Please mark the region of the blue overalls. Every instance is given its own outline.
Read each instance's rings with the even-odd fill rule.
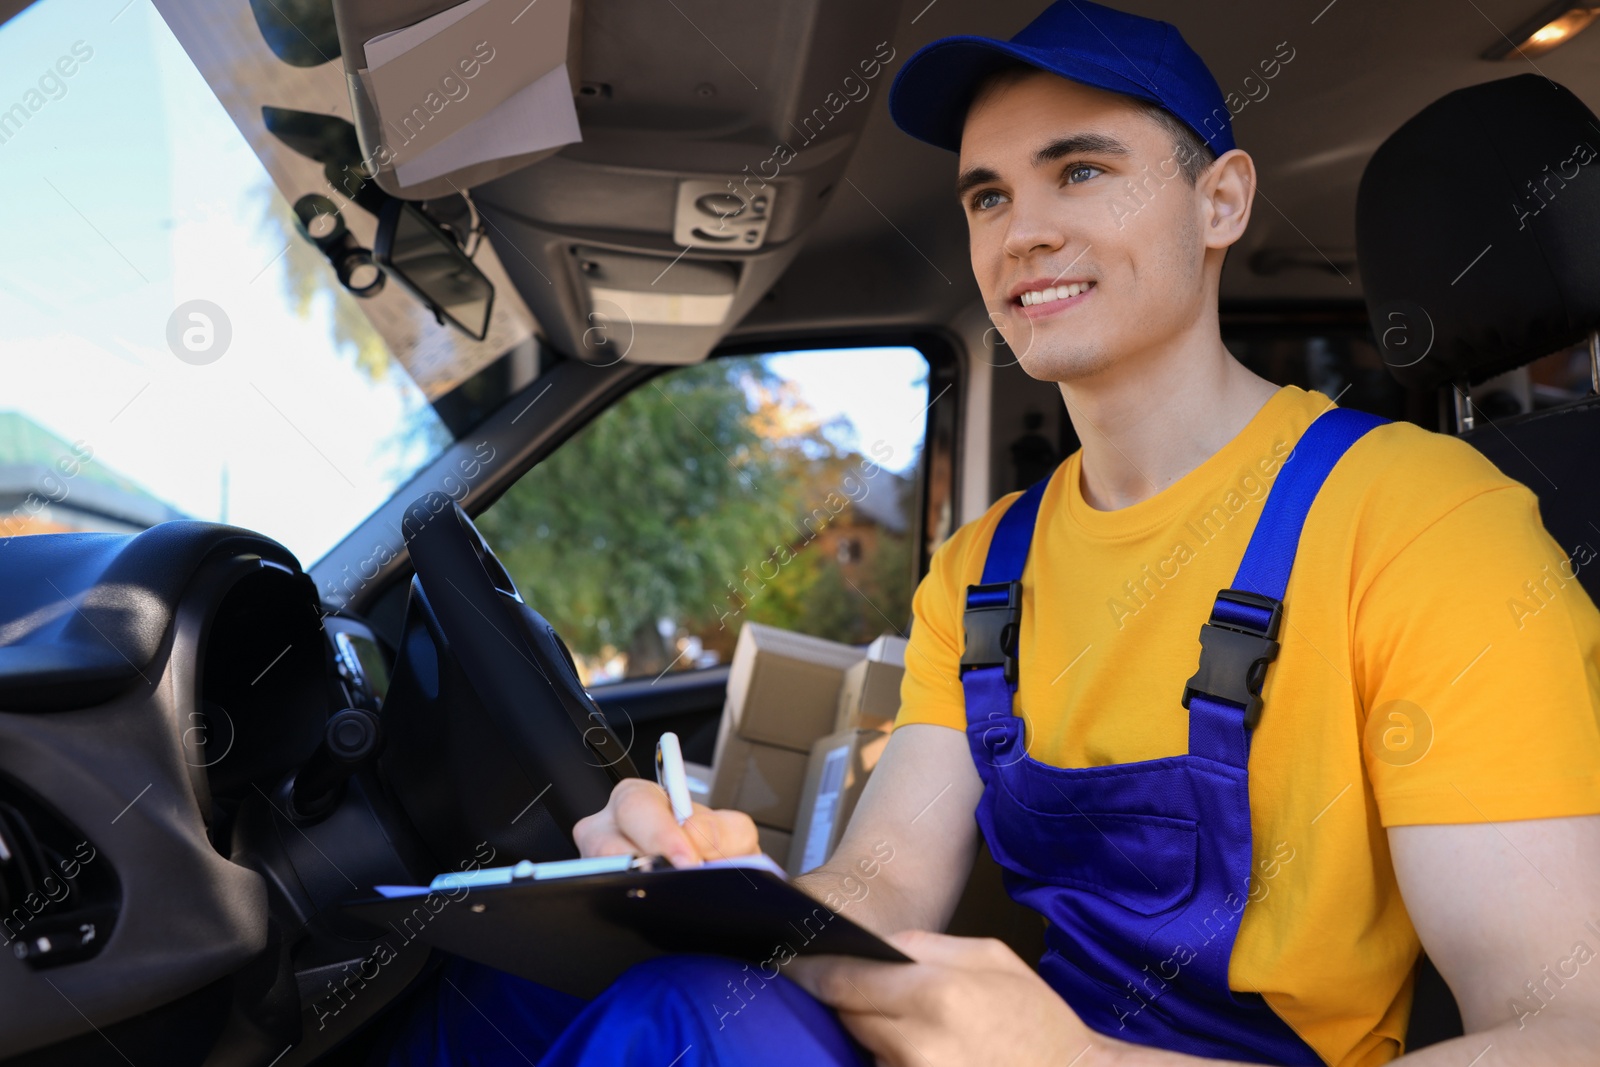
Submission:
[[[1119,1039],[1210,1058],[1314,1066],[1323,1060],[1256,995],[1228,989],[1229,962],[1248,893],[1253,856],[1247,769],[1249,733],[1260,717],[1266,668],[1277,654],[1284,595],[1305,517],[1328,473],[1352,443],[1384,419],[1345,409],[1330,409],[1313,422],[1279,471],[1231,588],[1220,592],[1201,634],[1200,667],[1181,694],[1191,722],[1187,755],[1112,766],[1061,769],[1031,759],[1024,748],[1024,721],[1014,714],[1022,575],[1047,478],[1013,501],[994,532],[980,584],[968,588],[962,670],[971,750],[985,787],[975,817],[1012,897],[1050,920],[1040,973],[1089,1027]],[[433,999],[414,1001],[395,1043],[373,1060],[389,1067],[527,1065],[666,1063],[679,1067],[738,1067],[745,1064],[865,1065],[872,1062],[830,1013],[783,976],[751,985],[751,969],[733,960],[671,955],[634,967],[595,1001],[585,1002],[463,960],[449,963]]]
[[[977,809],[978,822],[1012,897],[1050,920],[1040,973],[1090,1028],[1127,1041],[1205,1057],[1278,1064],[1322,1064],[1321,1058],[1255,993],[1234,993],[1228,986],[1229,963],[1248,893],[1253,856],[1247,767],[1250,735],[1263,710],[1260,693],[1268,664],[1276,657],[1284,596],[1306,514],[1331,468],[1355,441],[1384,419],[1347,409],[1331,409],[1314,420],[1280,470],[1231,587],[1218,593],[1209,621],[1202,627],[1200,666],[1181,696],[1190,718],[1187,755],[1107,766],[1062,769],[1033,760],[1024,749],[1024,720],[1013,713],[1023,572],[1046,479],[1012,503],[994,532],[980,583],[967,591],[962,672],[969,744],[985,787]]]

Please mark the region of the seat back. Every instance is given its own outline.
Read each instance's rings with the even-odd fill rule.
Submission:
[[[1527,485],[1538,497],[1542,521],[1567,558],[1565,564],[1554,560],[1548,572],[1534,579],[1540,601],[1554,595],[1575,577],[1595,602],[1600,603],[1600,490],[1593,465],[1600,459],[1600,398],[1592,397],[1558,408],[1475,427],[1460,435],[1511,477]]]
[[[1600,120],[1565,87],[1530,73],[1451,92],[1405,123],[1376,150],[1363,175],[1357,198],[1357,256],[1374,336],[1390,373],[1408,387],[1452,391],[1463,438],[1537,495],[1543,522],[1570,561],[1553,561],[1547,587],[1552,592],[1576,577],[1592,598],[1600,599],[1600,481],[1590,471],[1600,457],[1600,399],[1592,395],[1567,406],[1501,420],[1490,420],[1470,402],[1468,387],[1590,338],[1593,353],[1600,320]],[[1420,965],[1409,1046],[1416,1047],[1461,1034],[1461,1017],[1447,987],[1424,957]]]
[[[1418,388],[1448,388],[1465,416],[1462,437],[1538,496],[1543,521],[1570,561],[1554,564],[1543,585],[1551,593],[1575,576],[1593,598],[1600,599],[1600,485],[1588,468],[1600,455],[1600,399],[1591,397],[1566,406],[1502,420],[1490,420],[1467,399],[1469,386],[1580,342],[1600,327],[1600,121],[1570,90],[1531,73],[1464,89],[1446,95],[1400,127],[1374,154],[1363,175],[1357,198],[1357,253],[1372,327],[1388,369],[1401,383]]]

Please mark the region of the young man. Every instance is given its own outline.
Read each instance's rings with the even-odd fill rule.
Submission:
[[[1234,147],[1225,103],[1213,78],[1172,27],[1075,0],[1061,0],[1010,42],[954,37],[909,59],[890,96],[895,120],[912,135],[959,152],[958,192],[969,223],[973,269],[986,303],[1028,374],[1057,383],[1083,446],[1042,487],[1003,499],[941,547],[917,593],[899,723],[834,858],[797,882],[817,897],[851,899],[846,915],[885,934],[919,962],[901,966],[840,958],[796,959],[784,969],[883,1064],[1180,1064],[1204,1061],[1351,1065],[1387,1062],[1402,1050],[1419,941],[1455,991],[1469,1035],[1404,1057],[1418,1065],[1591,1064],[1600,1045],[1600,638],[1600,613],[1574,584],[1526,619],[1505,606],[1563,554],[1541,527],[1534,498],[1460,441],[1336,409],[1327,397],[1265,382],[1234,360],[1220,341],[1216,300],[1224,256],[1248,226],[1256,177],[1251,157]],[[746,978],[737,966],[667,960],[592,1003],[556,1044],[555,1063],[629,1049],[677,1062],[858,1062],[814,1003],[780,977],[731,1019],[723,983]],[[701,811],[681,830],[654,784],[629,780],[575,834],[584,853],[656,852],[682,863],[756,849],[754,826],[740,813]],[[1049,920],[1048,951],[1037,973],[998,942],[943,936],[982,834],[1015,895]],[[865,897],[845,883],[871,866]]]

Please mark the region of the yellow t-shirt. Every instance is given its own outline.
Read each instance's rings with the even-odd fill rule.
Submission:
[[[1399,1055],[1409,1014],[1418,940],[1396,886],[1384,826],[1516,820],[1600,813],[1600,615],[1574,576],[1576,567],[1600,564],[1592,545],[1558,547],[1540,523],[1535,496],[1462,441],[1397,422],[1370,431],[1334,468],[1307,518],[1286,596],[1280,654],[1269,670],[1249,762],[1255,875],[1229,967],[1232,989],[1258,992],[1331,1065],[1379,1064]],[[1112,512],[1091,509],[1080,492],[1080,452],[1064,461],[1044,494],[1024,578],[1018,710],[1025,720],[1029,755],[1051,765],[1082,768],[1186,753],[1188,720],[1179,698],[1198,664],[1199,634],[1218,590],[1230,586],[1275,475],[1306,426],[1332,402],[1319,393],[1284,386],[1231,442],[1179,481],[1144,501]],[[956,532],[938,551],[917,591],[898,724],[965,725],[959,673],[964,588],[979,581],[992,532],[1014,493]]]

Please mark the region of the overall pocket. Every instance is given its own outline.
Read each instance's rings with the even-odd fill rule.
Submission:
[[[1020,875],[1044,884],[1082,889],[1140,915],[1158,915],[1190,899],[1195,887],[1198,843],[1197,823],[1192,819],[1153,815],[1078,811],[1069,813],[1043,812],[1020,804],[1001,779],[991,785],[993,838],[988,844],[996,861]]]

